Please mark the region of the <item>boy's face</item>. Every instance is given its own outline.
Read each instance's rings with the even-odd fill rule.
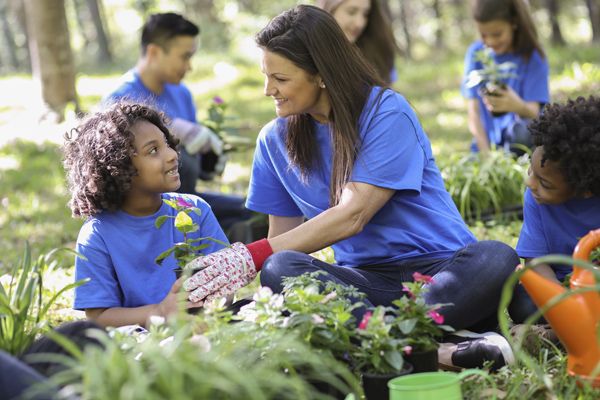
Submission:
[[[546,160],[543,167],[541,163],[544,153],[543,146],[538,146],[534,151],[532,155],[531,164],[528,171],[528,176],[526,180],[526,184],[530,189],[534,198],[537,203],[542,204],[554,205],[563,203],[573,198],[575,194],[573,190],[566,181],[563,174],[560,170],[557,162]]]
[[[159,80],[164,83],[175,84],[179,84],[186,74],[191,68],[191,59],[196,52],[197,46],[195,36],[177,36],[170,40],[165,49],[155,44],[153,61],[155,66],[154,70],[158,75]]]
[[[154,195],[166,192],[172,192],[177,190],[180,186],[180,179],[178,171],[178,155],[176,151],[168,145],[166,138],[162,131],[155,125],[147,121],[139,121],[131,128],[135,136],[133,144],[135,151],[132,157],[132,162],[137,171],[137,175],[132,178],[132,186],[130,190],[130,194],[147,194]]]

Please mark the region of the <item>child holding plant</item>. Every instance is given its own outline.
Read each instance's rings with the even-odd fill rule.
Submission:
[[[465,58],[464,80],[461,89],[463,96],[467,99],[468,109],[468,127],[474,139],[471,147],[473,151],[487,153],[493,145],[515,150],[510,145],[515,143],[530,146],[526,125],[528,120],[537,117],[543,107],[549,100],[549,67],[542,48],[538,41],[535,27],[524,0],[474,0],[472,12],[481,40],[474,42],[467,51]],[[497,64],[506,63],[514,63],[514,68],[509,77],[504,79],[505,87],[498,87],[492,91],[483,92],[481,86],[468,87],[467,83],[470,72],[482,68],[481,62],[477,60],[477,55],[486,47],[491,50],[491,55]],[[505,113],[496,117],[491,114]]]
[[[167,316],[177,311],[177,293],[181,284],[175,277],[176,259],[172,256],[167,257],[160,266],[156,264],[155,258],[185,238],[173,222],[177,211],[162,200],[171,200],[183,207],[195,207],[201,212],[188,214],[201,229],[188,234],[191,239],[209,237],[223,242],[227,240],[208,204],[197,196],[174,193],[179,187],[177,142],[166,127],[162,114],[146,106],[121,102],[90,116],[67,136],[64,148],[64,161],[71,193],[70,205],[73,216],[87,218],[78,235],[76,250],[79,254],[75,262],[76,280],[90,278],[89,282],[76,288],[74,308],[84,310],[87,317],[104,326],[145,325],[150,315]],[[224,247],[215,241],[203,240],[200,244],[205,244],[204,253],[211,253]],[[171,216],[157,229],[155,222],[159,216]]]
[[[592,96],[587,98],[580,97],[565,104],[552,104],[546,108],[543,115],[532,121],[529,127],[535,147],[532,157],[524,200],[524,222],[516,248],[518,255],[526,260],[550,254],[558,254],[571,255],[579,239],[592,230],[600,228],[600,98]],[[520,284],[515,291],[513,300],[509,308],[510,315],[515,323],[521,323],[538,309]],[[563,281],[572,270],[571,266],[559,265],[540,265],[535,270],[552,281]]]

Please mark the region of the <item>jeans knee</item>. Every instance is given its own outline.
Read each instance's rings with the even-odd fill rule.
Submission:
[[[515,250],[504,242],[493,240],[479,242],[481,248],[479,250],[485,254],[488,261],[488,265],[495,271],[507,277],[512,273],[520,262],[520,260]]]
[[[260,277],[261,284],[268,287],[277,292],[281,291],[283,277],[294,276],[301,274],[299,271],[301,265],[306,263],[307,255],[296,251],[287,250],[272,254],[265,262],[261,270]]]

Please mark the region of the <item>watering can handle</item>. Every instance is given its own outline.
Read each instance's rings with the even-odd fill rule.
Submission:
[[[600,229],[597,229],[590,232],[580,239],[574,250],[573,254],[573,258],[576,259],[587,261],[589,260],[590,253],[596,248],[600,246]]]

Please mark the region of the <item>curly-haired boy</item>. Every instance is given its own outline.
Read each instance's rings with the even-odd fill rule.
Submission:
[[[157,256],[183,239],[182,233],[174,228],[174,219],[170,219],[159,228],[154,227],[156,218],[162,215],[174,216],[177,211],[164,203],[162,199],[180,199],[201,210],[200,215],[190,215],[201,229],[190,234],[190,238],[208,237],[228,242],[208,204],[197,196],[172,193],[181,185],[178,170],[177,142],[166,127],[162,115],[153,109],[142,105],[120,102],[87,118],[65,138],[64,161],[71,196],[70,205],[73,216],[87,218],[78,235],[76,249],[79,254],[75,263],[77,280],[89,278],[89,282],[76,288],[74,308],[86,311],[87,317],[105,326],[144,325],[150,315],[168,316],[177,310],[177,294],[180,286],[173,271],[176,266],[176,260],[170,255],[159,267],[154,260]],[[212,241],[206,241],[205,254],[224,247]]]
[[[527,260],[536,257],[552,254],[560,254],[571,255],[579,239],[591,230],[600,228],[600,98],[592,96],[586,98],[580,97],[565,104],[553,104],[546,107],[543,114],[529,125],[535,147],[529,168],[524,203],[524,221],[516,249],[519,256]],[[515,298],[509,309],[513,322],[520,323],[536,311],[536,307],[522,287],[518,286],[515,292]],[[559,265],[541,265],[535,270],[553,281],[563,281],[572,270],[571,266]]]

